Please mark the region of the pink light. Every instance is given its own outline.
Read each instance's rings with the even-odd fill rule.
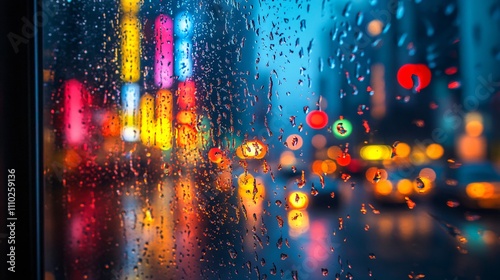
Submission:
[[[86,135],[86,126],[90,120],[87,108],[87,103],[90,103],[90,98],[87,91],[86,91],[81,83],[75,79],[72,79],[67,81],[64,85],[64,134],[68,143],[72,145],[77,144],[81,144]]]
[[[173,20],[167,15],[160,14],[155,21],[155,35],[156,41],[155,64],[155,74],[154,79],[155,85],[161,89],[171,88],[174,82],[173,75],[174,77],[173,68]]]

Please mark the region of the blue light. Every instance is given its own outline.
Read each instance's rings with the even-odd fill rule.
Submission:
[[[192,60],[192,42],[188,39],[178,39],[174,45],[175,47],[175,60],[174,58],[175,64],[175,75],[177,76],[179,81],[184,81],[188,78],[192,76],[193,63]]]
[[[180,13],[175,17],[174,26],[175,35],[179,37],[180,38],[186,38],[191,36],[193,32],[193,26],[194,22],[192,16],[186,11]]]
[[[140,88],[138,84],[135,83],[131,84],[127,84],[123,85],[121,95],[122,93],[122,114],[123,122],[122,137],[124,141],[129,142],[135,142],[139,140],[138,113],[140,94]]]

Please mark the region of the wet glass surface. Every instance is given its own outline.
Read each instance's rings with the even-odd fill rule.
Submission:
[[[499,1],[487,0],[480,2],[447,0],[293,1],[47,1],[42,1],[47,20],[43,27],[43,98],[45,279],[499,279],[500,239],[500,140]]]

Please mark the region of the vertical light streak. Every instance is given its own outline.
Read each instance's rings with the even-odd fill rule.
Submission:
[[[171,91],[166,89],[161,89],[157,92],[156,101],[156,111],[157,115],[156,120],[156,146],[163,150],[168,150],[172,148],[173,136],[172,128],[173,112],[173,96]]]
[[[131,14],[135,14],[139,11],[141,3],[141,0],[121,0],[120,3],[120,5],[122,12]]]
[[[188,38],[177,39],[175,45],[175,73],[179,81],[184,81],[192,76],[192,57],[191,59],[192,53],[192,41]]]
[[[124,82],[133,83],[139,81],[140,77],[140,58],[141,54],[140,43],[140,24],[139,20],[136,16],[127,14],[122,17],[121,22],[121,33],[122,39],[121,43],[122,61],[121,69],[122,73],[121,78]]]
[[[174,78],[173,67],[174,63],[173,58],[173,20],[167,15],[160,14],[155,21],[155,36],[156,40],[155,61],[154,68],[155,72],[154,80],[155,86],[161,89],[166,88],[171,88],[174,82]]]
[[[371,99],[372,106],[371,107],[371,114],[374,119],[380,119],[384,117],[386,112],[386,95],[384,75],[385,75],[385,70],[384,65],[380,64],[373,65],[371,70],[372,76],[371,80],[373,87],[374,93]]]
[[[139,106],[140,90],[138,84],[125,84],[122,88],[121,96],[122,100],[122,121],[123,125],[122,132],[122,137],[124,141],[130,142],[134,142],[139,140],[138,110]]]
[[[178,113],[176,117],[178,124],[176,131],[176,139],[177,144],[180,148],[191,149],[195,148],[198,143],[198,135],[197,131],[195,127],[196,121],[197,116],[195,111],[196,107],[195,99],[196,91],[195,85],[193,81],[185,81],[178,84],[177,99],[177,104],[180,111]]]
[[[178,86],[177,103],[179,110],[194,110],[195,108],[196,102],[195,98],[196,94],[196,87],[194,81],[184,81],[186,82],[181,82]]]
[[[155,128],[154,103],[154,98],[149,93],[145,93],[140,99],[139,115],[140,133],[141,142],[145,145],[148,146],[154,145],[155,141]]]
[[[196,85],[191,79],[193,74],[192,45],[191,39],[193,32],[193,20],[190,14],[186,11],[178,14],[175,20],[175,34],[177,38],[175,46],[175,73],[180,82],[178,86],[177,97],[177,104],[179,111],[176,117],[177,121],[176,134],[176,142],[178,147],[182,149],[191,150],[197,147],[198,142],[198,132],[196,128],[196,121],[197,117],[196,110]]]
[[[87,106],[90,102],[88,93],[84,88],[82,83],[81,83],[75,79],[70,79],[64,85],[64,134],[66,135],[66,139],[70,145],[81,144],[86,136],[86,127],[90,121],[90,117],[88,113]]]

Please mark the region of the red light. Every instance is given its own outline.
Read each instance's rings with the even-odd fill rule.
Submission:
[[[449,89],[455,89],[459,88],[461,84],[459,84],[461,83],[457,81],[453,81],[449,83],[448,86]]]
[[[431,78],[431,72],[427,66],[423,64],[404,64],[399,70],[397,74],[397,79],[399,83],[403,88],[407,89],[411,89],[414,87],[417,92],[426,87],[430,84]],[[414,85],[413,76],[414,75],[418,77],[418,85]]]
[[[325,127],[327,125],[328,121],[328,117],[326,113],[322,111],[317,110],[313,110],[307,115],[306,120],[307,123],[311,128],[316,129],[321,129]]]
[[[450,68],[445,69],[445,74],[449,75],[453,75],[453,74],[457,73],[457,68],[455,67],[448,67]]]
[[[346,166],[350,164],[351,162],[351,157],[348,153],[344,153],[337,158],[337,163],[341,166]]]
[[[219,163],[221,162],[223,157],[223,153],[221,149],[217,148],[214,147],[209,150],[208,157],[211,162],[215,163]]]
[[[196,90],[195,83],[192,81],[187,81],[183,82],[178,83],[178,96],[177,100],[178,106],[180,110],[187,110],[194,109],[196,100],[195,101]]]

